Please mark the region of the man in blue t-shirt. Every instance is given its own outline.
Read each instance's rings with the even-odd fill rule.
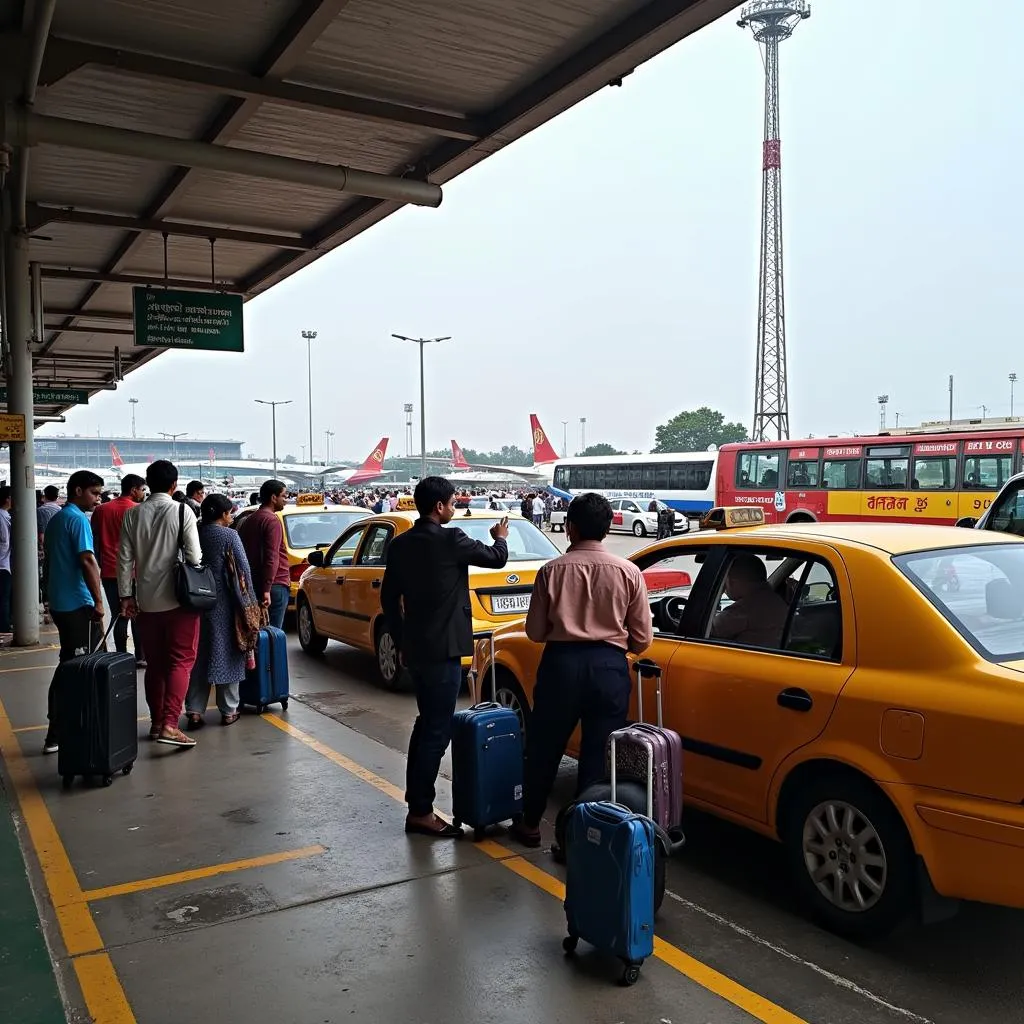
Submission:
[[[103,621],[103,595],[99,565],[95,555],[92,531],[87,515],[100,503],[103,486],[103,479],[91,471],[77,471],[70,477],[67,488],[68,500],[59,513],[55,514],[47,524],[43,538],[46,591],[51,617],[58,630],[60,642],[59,661],[62,662],[91,651],[99,642]],[[58,747],[54,700],[55,688],[51,680],[48,703],[49,726],[43,748],[44,754],[55,753]]]

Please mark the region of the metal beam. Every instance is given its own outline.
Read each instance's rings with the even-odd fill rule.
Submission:
[[[30,203],[28,207],[28,222],[33,231],[49,223],[69,223],[179,236],[231,241],[297,251],[308,251],[313,247],[297,235],[160,220],[149,220],[123,215],[95,212]]]
[[[108,335],[114,335],[134,337],[134,331],[130,329],[102,327],[96,327],[79,324],[70,324],[57,327],[45,328],[45,332],[55,331],[59,329],[61,333],[78,333]]]
[[[43,279],[74,280],[102,283],[136,285],[158,287],[163,286],[213,292],[226,291],[237,291],[232,284],[224,282],[214,283],[208,280],[185,278],[168,278],[120,273],[111,273],[86,269],[42,266],[42,275]],[[62,327],[53,330],[61,331]],[[52,338],[47,347],[53,342]]]
[[[148,54],[53,37],[47,48],[43,82],[51,85],[72,71],[86,65],[96,65],[132,76],[179,82],[205,91],[246,99],[269,101],[280,105],[384,123],[424,129],[441,136],[471,141],[481,138],[487,132],[484,123],[471,117],[331,90],[322,89],[239,73],[228,69],[158,57]]]
[[[47,144],[180,166],[235,174],[418,205],[438,207],[443,199],[440,186],[411,178],[404,178],[237,148],[32,113],[8,103],[3,109],[3,138],[8,144],[21,148]]]
[[[256,77],[284,79],[297,65],[307,51],[350,0],[298,0],[292,14],[251,71]],[[202,140],[211,143],[224,143],[232,139],[258,109],[259,101],[230,98],[219,110],[201,136]],[[193,173],[189,168],[177,167],[158,190],[143,214],[143,219],[161,219],[168,215],[180,194],[192,181]],[[106,273],[114,273],[136,250],[143,236],[139,231],[128,233],[104,268]],[[86,305],[101,285],[97,282],[85,292],[80,304]],[[43,352],[56,342],[56,336],[44,346]]]
[[[133,318],[131,313],[115,311],[89,310],[80,309],[63,309],[53,308],[44,311],[44,319],[73,318],[95,320],[106,320],[124,322],[131,322]]]
[[[619,85],[636,67],[666,47],[738,6],[738,0],[651,0],[483,117],[490,130],[487,137],[475,143],[447,139],[424,153],[416,164],[418,175],[442,184],[546,121],[565,108],[609,85]],[[373,225],[400,207],[383,200],[361,199],[349,202],[305,236],[316,245],[315,253],[330,249]],[[281,278],[315,260],[316,254],[275,254],[238,283],[245,295],[261,292]]]

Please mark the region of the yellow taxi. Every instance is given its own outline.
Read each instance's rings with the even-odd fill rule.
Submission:
[[[662,669],[665,724],[683,736],[685,803],[782,842],[795,886],[811,913],[832,930],[857,937],[883,934],[912,913],[925,922],[945,915],[962,899],[1024,908],[1024,542],[996,533],[914,524],[840,523],[763,526],[760,509],[714,510],[711,530],[649,546],[631,556],[647,578],[656,639],[644,656]],[[518,622],[495,631],[499,700],[517,709],[528,732],[533,687],[542,648],[529,640]],[[475,659],[480,672],[490,671],[488,648],[478,644]],[[645,708],[653,708],[653,681],[645,680]]]
[[[327,503],[323,493],[298,494],[294,504],[289,504],[277,514],[282,521],[285,545],[289,561],[290,588],[289,611],[294,611],[300,578],[309,566],[309,556],[313,551],[329,547],[347,527],[357,520],[365,518],[371,514],[368,509],[356,506]],[[257,510],[257,506],[251,506],[237,513],[233,523],[236,529],[249,516]]]
[[[331,638],[375,655],[381,680],[391,689],[403,685],[395,642],[382,617],[380,595],[388,545],[394,537],[410,529],[418,517],[414,512],[397,510],[374,515],[352,526],[324,552],[314,552],[310,557],[311,566],[301,578],[297,600],[297,627],[300,644],[306,653],[321,654]],[[530,522],[519,516],[509,515],[508,562],[501,571],[470,567],[469,581],[474,632],[490,630],[526,614],[536,573],[545,562],[559,554],[557,547]],[[448,526],[458,527],[475,540],[491,544],[490,529],[505,513],[486,510],[468,510],[458,513]],[[471,659],[465,659],[468,670]]]

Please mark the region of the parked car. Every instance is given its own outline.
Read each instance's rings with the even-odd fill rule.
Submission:
[[[656,535],[658,530],[658,512],[648,510],[650,500],[626,498],[610,499],[613,511],[612,531],[621,532],[630,532],[641,538],[650,535]],[[689,531],[689,519],[684,515],[676,510],[673,533],[684,533]],[[657,504],[659,512],[669,507],[659,501]]]

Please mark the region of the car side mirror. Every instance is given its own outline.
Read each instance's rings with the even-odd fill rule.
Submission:
[[[1024,615],[1024,604],[1018,592],[1007,579],[998,579],[987,582],[985,591],[986,613],[991,617],[1006,621],[1018,620]]]
[[[306,557],[309,564],[314,567],[323,567],[324,563],[324,552],[318,549],[310,552],[310,554]]]
[[[956,527],[971,529],[976,528],[978,521],[977,517],[967,516],[959,519],[954,523]]]

